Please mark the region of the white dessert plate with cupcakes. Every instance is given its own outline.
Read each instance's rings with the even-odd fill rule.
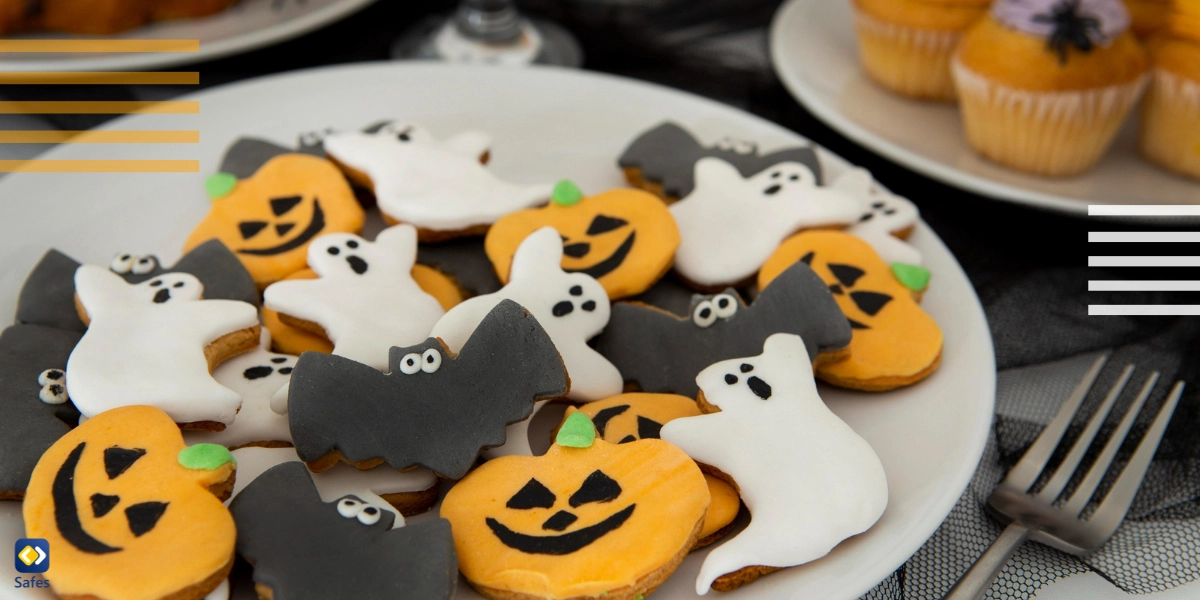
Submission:
[[[311,324],[329,337],[314,345],[351,358],[308,353],[295,360],[260,348],[236,360],[247,382],[218,367],[212,378],[242,394],[241,412],[152,410],[154,423],[229,423],[220,445],[282,435],[308,463],[361,459],[350,446],[364,441],[395,470],[410,464],[396,445],[429,429],[392,416],[351,425],[327,402],[332,392],[348,413],[379,414],[375,392],[344,393],[358,381],[419,387],[432,401],[434,377],[486,377],[497,382],[455,381],[457,404],[486,389],[497,406],[474,416],[503,425],[543,398],[564,396],[568,372],[572,401],[601,400],[596,409],[511,424],[505,446],[486,450],[487,463],[470,471],[482,446],[452,431],[405,456],[460,483],[442,481],[443,505],[406,521],[427,536],[449,536],[437,515],[452,521],[460,570],[454,598],[514,585],[479,556],[545,569],[563,554],[627,545],[612,571],[646,560],[666,560],[654,598],[694,598],[711,583],[725,598],[858,598],[901,566],[941,525],[971,479],[990,433],[996,367],[988,326],[971,284],[951,253],[906,200],[890,194],[862,170],[780,126],[715,102],[656,85],[599,74],[539,67],[517,70],[418,63],[381,63],[309,70],[261,78],[198,93],[199,115],[135,115],[111,121],[110,129],[199,129],[199,145],[56,146],[44,159],[200,159],[200,174],[13,174],[0,184],[0,314],[13,315],[31,270],[49,282],[72,276],[84,310],[129,285],[169,308],[199,281],[226,313],[248,290],[267,288],[264,321],[278,347],[312,332],[284,335],[275,326]],[[366,506],[391,492],[428,492],[431,473],[419,482],[378,478],[352,500],[325,497],[329,490],[358,490],[346,464],[308,480],[302,469],[277,467],[251,482],[272,460],[251,458],[240,448],[233,510],[240,552],[253,552],[263,570],[288,546],[307,543],[302,532],[243,526],[246,515],[311,510],[335,530],[356,517],[366,533],[387,530],[392,518]],[[491,222],[497,241],[476,244],[477,259],[511,261],[511,281],[444,302],[411,265],[455,235],[482,231]],[[97,333],[87,333],[71,360],[92,363],[74,388],[68,366],[65,390],[89,419],[41,456],[65,456],[80,439],[116,444],[88,428],[98,409],[120,403]],[[380,328],[364,327],[337,305],[344,294],[391,306],[422,303],[422,320],[457,356],[421,335],[388,361],[379,351]],[[705,478],[679,449],[733,477],[747,503],[727,535],[700,536]],[[363,215],[343,186],[322,187],[311,200],[271,188],[330,172],[324,149],[354,182],[372,185],[378,198]],[[56,370],[29,374],[33,407],[67,402]],[[224,477],[229,454],[206,445],[187,449],[189,464]],[[669,470],[673,492],[694,494],[671,513],[643,468]],[[136,486],[138,453],[124,450],[125,464],[85,481]],[[20,502],[0,500],[0,538],[25,537]],[[258,211],[238,222],[221,221],[221,203],[265,193]],[[66,466],[37,464],[24,498],[45,503],[49,492],[35,487]],[[675,400],[611,399],[622,391],[618,374],[645,392],[676,392]],[[97,493],[84,525],[120,512],[120,498]],[[213,237],[238,252],[241,288],[212,270],[231,255]],[[909,342],[863,346],[861,332],[897,328]],[[67,281],[56,301],[76,338],[82,333]],[[52,270],[42,258],[51,247],[91,268]],[[482,279],[447,258],[441,268],[467,289]],[[20,305],[24,323],[50,320],[55,307]],[[562,474],[579,468],[573,456],[600,464],[583,484]],[[627,302],[666,273],[674,246],[676,270],[637,298],[679,315]],[[152,356],[161,343],[138,338],[112,342]],[[0,598],[50,598],[49,591],[3,588]],[[335,573],[309,568],[322,582],[362,579],[361,572]],[[292,431],[265,432],[279,410],[288,411]],[[318,448],[301,430],[322,432],[339,445]],[[143,518],[136,535],[172,542]],[[81,443],[67,462],[100,463]],[[904,373],[871,369],[917,356]],[[48,573],[83,559],[63,550]],[[44,510],[35,530],[59,540]],[[550,326],[524,323],[516,301]],[[221,331],[247,328],[239,308]],[[300,259],[288,271],[262,257]],[[505,456],[551,447],[543,459]],[[121,524],[103,530],[138,545]],[[602,554],[570,567],[607,566]],[[797,565],[763,576],[760,564]],[[654,538],[642,557],[636,531]],[[725,484],[724,495],[737,513],[737,491]],[[76,545],[85,531],[77,530],[58,546]],[[710,295],[692,299],[681,280]],[[685,555],[694,540],[716,542]],[[499,379],[524,368],[519,384]],[[243,580],[234,597],[252,597]],[[730,251],[713,255],[709,238]],[[314,386],[324,372],[335,387]],[[758,431],[748,440],[718,438]],[[390,277],[405,285],[374,285]],[[428,564],[447,564],[428,552]]]
[[[911,99],[888,91],[870,79],[861,65],[851,0],[790,0],[777,12],[771,27],[770,49],[775,72],[793,96],[819,119],[854,141],[918,173],[980,195],[1054,211],[1086,216],[1088,204],[1194,204],[1200,202],[1200,181],[1174,174],[1145,159],[1139,151],[1137,109],[1126,119],[1110,148],[1098,162],[1081,174],[1065,177],[1047,177],[1015,170],[984,158],[969,146],[959,108],[955,104]]]

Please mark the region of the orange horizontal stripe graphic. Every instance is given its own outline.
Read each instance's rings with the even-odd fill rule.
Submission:
[[[165,131],[141,130],[92,130],[74,131],[52,130],[36,130],[6,131],[0,130],[0,144],[24,143],[33,144],[71,143],[78,144],[156,143],[199,143],[199,131],[189,130]]]
[[[30,173],[199,173],[199,160],[53,160],[33,159],[31,160],[0,160],[0,172],[9,173],[25,172]]]
[[[56,40],[0,40],[0,52],[27,53],[116,53],[139,52],[198,52],[200,48],[199,40],[148,40],[128,39],[106,40],[88,40],[70,39]]]
[[[116,114],[137,113],[160,114],[199,114],[199,102],[193,101],[0,101],[0,114]]]
[[[199,72],[0,72],[0,84],[7,85],[87,84],[128,85],[199,85]]]

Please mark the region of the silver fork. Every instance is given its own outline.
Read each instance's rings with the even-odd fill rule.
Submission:
[[[1036,493],[1030,492],[1079,410],[1108,358],[1107,353],[1096,360],[1051,421],[987,500],[992,513],[1007,526],[987,550],[945,596],[943,600],[976,600],[984,595],[1018,547],[1027,540],[1033,540],[1075,555],[1084,555],[1098,550],[1117,530],[1128,511],[1146,473],[1183,391],[1183,382],[1176,382],[1128,463],[1094,512],[1085,521],[1080,515],[1108,471],[1115,456],[1159,379],[1157,371],[1151,374],[1093,464],[1072,494],[1056,504],[1132,375],[1135,366],[1126,366],[1081,434],[1043,488]]]

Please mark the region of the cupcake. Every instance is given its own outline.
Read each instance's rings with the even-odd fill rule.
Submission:
[[[990,17],[981,20],[964,35],[951,63],[968,141],[979,153],[997,162],[1024,171],[1051,176],[1066,176],[1084,172],[1100,159],[1147,84],[1150,58],[1130,30],[1130,15],[1121,0],[998,0],[992,7]]]
[[[1200,0],[1176,0],[1166,33],[1151,43],[1151,54],[1154,66],[1150,90],[1143,108],[1141,135],[1141,147],[1143,154],[1151,160],[1173,171],[1200,178]]]
[[[950,71],[950,58],[963,32],[985,14],[991,0],[853,0],[856,16],[856,29],[863,66],[869,76],[883,86],[897,93],[914,98],[948,101],[954,100],[955,92]]]
[[[1160,31],[1166,24],[1171,5],[1171,0],[1124,0],[1131,17],[1131,28],[1136,35],[1144,39]]]

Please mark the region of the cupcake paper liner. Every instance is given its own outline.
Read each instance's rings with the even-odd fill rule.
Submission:
[[[959,96],[968,141],[977,151],[996,162],[1024,171],[1051,176],[1074,175],[1085,171],[1097,162],[1108,148],[1124,120],[1148,84],[1149,74],[1128,83],[1086,90],[1061,92],[1041,92],[1018,89],[998,84],[970,70],[955,59],[952,70]]]
[[[856,28],[862,62],[869,76],[883,86],[897,93],[914,98],[951,101],[956,97],[950,70],[950,61],[962,32],[911,27],[880,20],[856,9]]]
[[[1142,152],[1149,159],[1173,171],[1200,179],[1200,82],[1180,76],[1167,70],[1159,68],[1154,71],[1151,85],[1143,106],[1140,139]]]

